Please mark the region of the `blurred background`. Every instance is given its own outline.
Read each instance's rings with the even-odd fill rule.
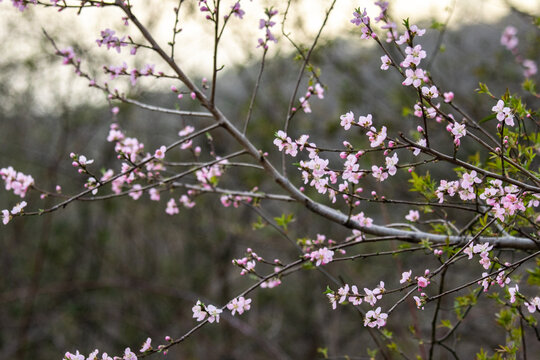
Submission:
[[[0,359],[60,359],[66,351],[88,353],[96,349],[119,355],[127,345],[137,349],[149,335],[159,344],[166,335],[176,338],[195,326],[191,308],[197,299],[221,306],[253,282],[231,264],[231,259],[243,257],[248,246],[264,258],[291,261],[299,257],[294,247],[270,226],[254,228],[260,214],[245,206],[234,209],[221,207],[217,195],[198,196],[194,209],[181,208],[179,216],[165,215],[166,195],[159,204],[144,197],[136,202],[127,197],[100,202],[73,203],[63,210],[41,217],[18,218],[0,229]],[[103,79],[102,65],[119,65],[125,58],[95,45],[101,29],[107,28],[141,39],[134,27],[123,26],[118,10],[96,9],[56,14],[54,9],[29,9],[21,14],[7,2],[0,4],[0,41],[3,51],[0,60],[0,168],[10,166],[34,177],[39,188],[53,190],[58,183],[68,195],[81,190],[85,180],[70,164],[70,151],[95,159],[95,168],[119,168],[112,145],[105,140],[113,117],[105,96],[74,75],[72,69],[63,65],[40,29],[46,30],[62,49],[71,45],[82,59],[83,68]],[[323,273],[310,269],[286,277],[280,287],[254,292],[251,311],[239,317],[224,316],[219,325],[204,326],[196,335],[170,351],[168,359],[322,359],[320,349],[327,349],[330,358],[367,358],[368,350],[377,348],[362,323],[362,317],[349,305],[333,311],[323,293],[330,281]],[[491,112],[492,100],[475,92],[479,82],[487,83],[494,94],[520,91],[524,71],[510,52],[500,45],[500,35],[508,24],[517,28],[522,56],[538,61],[540,52],[540,32],[521,11],[540,15],[540,6],[534,1],[516,2],[514,10],[502,1],[471,2],[461,1],[397,1],[390,10],[395,20],[408,17],[429,31],[420,41],[430,58],[429,69],[442,88],[456,93],[455,101],[473,117],[482,118]],[[403,88],[396,73],[380,71],[380,51],[361,40],[349,21],[355,4],[339,1],[312,59],[326,88],[326,99],[311,101],[312,114],[298,114],[291,136],[308,133],[319,146],[337,146],[344,140],[338,117],[351,110],[358,114],[372,113],[376,124],[386,124],[391,132],[412,132],[419,123],[406,112],[414,102],[414,93]],[[264,14],[258,2],[245,2],[245,20],[234,19],[224,39],[217,104],[229,118],[242,124],[257,74],[261,50],[257,49],[258,21]],[[278,45],[272,44],[248,136],[278,164],[280,157],[272,143],[274,132],[282,128],[299,65],[287,40],[280,35]],[[434,258],[418,254],[401,257],[375,258],[329,265],[326,269],[335,278],[373,289],[382,278],[390,289],[397,285],[401,271],[434,267]],[[176,58],[196,80],[211,76],[211,28],[192,1],[184,4]],[[148,151],[177,140],[177,133],[186,123],[202,127],[211,121],[184,119],[121,105],[117,121],[129,135],[140,139]],[[495,327],[493,302],[481,296],[478,304],[449,343],[458,342],[458,354],[468,359],[482,348],[491,351],[505,341],[505,329]],[[320,233],[340,242],[351,233],[294,205],[264,201],[261,210],[269,218],[295,214],[287,232],[291,238],[314,238]],[[427,336],[433,306],[420,313],[411,301],[403,304],[386,327],[408,354],[425,356],[427,350],[414,339]],[[309,46],[323,17],[328,1],[295,1],[287,28],[299,44]],[[142,79],[132,89],[127,78],[114,84],[134,99],[171,108],[197,109],[168,90],[173,82]],[[170,38],[176,1],[160,1],[159,5],[134,2],[136,13],[164,45]],[[248,190],[256,186],[271,192],[277,188],[259,172],[235,170],[223,178],[223,187]],[[414,198],[403,185],[410,177],[404,173],[382,185],[366,178],[365,191],[375,190],[389,198]],[[402,222],[410,207],[367,204],[362,209],[378,223]],[[219,155],[235,150],[225,133],[215,132],[212,144],[199,140],[203,153],[213,145]],[[478,264],[465,265],[445,285],[451,287],[480,272]],[[128,64],[140,68],[147,63],[155,63],[158,71],[165,66],[143,48]],[[51,207],[58,200],[28,194],[29,210]],[[9,208],[21,199],[1,189],[0,208]],[[359,252],[395,249],[399,244],[363,245]],[[442,318],[455,319],[451,298],[443,301]],[[301,186],[300,175],[291,164],[289,172],[296,185]],[[539,108],[539,99],[523,96],[531,108]],[[435,359],[451,359],[450,353],[437,350]],[[435,179],[448,168],[429,168]],[[466,221],[463,214],[448,212],[459,223]],[[363,166],[382,160],[365,156]],[[180,152],[170,154],[172,160],[186,160]],[[530,343],[531,354],[540,352],[538,344]],[[177,198],[184,192],[177,190],[169,196]],[[302,93],[307,86],[307,78],[299,88]],[[360,142],[363,136],[346,138]],[[278,35],[281,17],[275,31]]]

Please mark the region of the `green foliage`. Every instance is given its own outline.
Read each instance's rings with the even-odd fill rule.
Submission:
[[[453,326],[450,320],[446,319],[441,319],[441,322],[439,326],[441,328],[445,328],[452,329],[453,327]]]
[[[492,93],[490,91],[487,85],[483,83],[480,82],[479,84],[479,88],[475,90],[480,94],[484,94],[484,93],[492,97],[494,97]]]
[[[418,192],[424,196],[428,201],[436,198],[435,191],[437,187],[435,180],[432,180],[428,170],[424,176],[419,175],[412,171],[411,175],[412,179],[407,180],[411,185],[410,191]]]
[[[531,285],[538,286],[540,286],[540,258],[536,258],[536,267],[533,269],[527,269],[527,271],[529,275],[527,279],[527,283]]]
[[[512,312],[511,310],[507,308],[502,308],[499,312],[495,314],[497,324],[502,327],[507,331],[508,331],[512,328],[513,316]]]
[[[286,215],[284,214],[283,214],[279,217],[275,217],[274,220],[275,220],[277,225],[281,227],[286,231],[288,230],[288,224],[292,222],[294,219],[294,214],[291,213]]]
[[[252,224],[252,229],[254,230],[258,230],[263,228],[267,226],[266,222],[263,222],[263,220],[259,215],[257,218],[257,221]]]
[[[317,347],[317,353],[322,355],[321,356],[325,359],[328,359],[328,349],[327,347],[323,348],[319,347],[318,349]]]
[[[459,320],[461,320],[464,318],[465,312],[464,310],[470,306],[472,306],[476,305],[477,301],[476,295],[476,291],[473,291],[467,295],[456,297],[454,301],[454,310],[456,315]]]

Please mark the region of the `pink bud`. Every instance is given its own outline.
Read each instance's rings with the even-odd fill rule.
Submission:
[[[197,99],[196,98],[196,96],[195,92],[191,92],[191,94],[190,95],[193,100]]]
[[[424,129],[420,126],[418,126],[417,129],[418,132],[423,133],[424,131]]]
[[[376,191],[372,191],[371,194],[372,196],[376,196]]]
[[[341,152],[339,156],[340,156],[341,159],[345,159],[347,157],[347,153],[345,152]]]
[[[171,91],[176,93],[177,91],[178,93],[178,90],[176,86],[172,85],[171,87]]]
[[[172,340],[170,336],[165,336],[165,341],[170,342]]]

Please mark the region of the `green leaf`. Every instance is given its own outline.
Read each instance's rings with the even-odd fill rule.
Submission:
[[[479,89],[476,89],[476,91],[480,94],[484,93],[489,95],[492,96],[493,96],[491,92],[489,90],[488,86],[485,84],[480,82],[479,85]]]
[[[323,294],[325,295],[330,294],[334,294],[334,292],[327,284],[327,287],[324,293]]]
[[[494,113],[490,115],[486,117],[485,117],[478,122],[480,123],[484,123],[488,121],[492,120],[496,118],[496,114]]]
[[[263,228],[266,227],[267,224],[264,222],[260,216],[258,216],[257,221],[252,224],[252,229],[254,230],[258,230]]]
[[[276,221],[277,225],[281,227],[286,231],[288,230],[288,224],[293,221],[293,215],[292,213],[287,215],[283,214],[282,213],[281,217],[275,217],[274,220]]]
[[[321,347],[317,348],[317,353],[321,354],[322,355],[324,359],[328,359],[328,348],[319,348]]]

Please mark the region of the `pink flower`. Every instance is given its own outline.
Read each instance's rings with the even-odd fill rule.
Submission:
[[[137,360],[137,355],[130,350],[130,348],[126,348],[124,354],[123,359],[126,360]]]
[[[381,307],[378,307],[375,311],[371,310],[366,313],[366,317],[364,320],[364,326],[368,326],[372,328],[376,326],[379,328],[385,326],[387,317],[389,315],[385,313],[381,313]]]
[[[412,270],[407,271],[409,272],[403,272],[400,280],[400,284],[402,284],[410,280],[412,274]]]
[[[316,83],[314,91],[315,93],[319,99],[324,99],[324,88],[318,83]]]
[[[138,200],[142,195],[143,191],[142,190],[141,191],[142,187],[140,184],[136,184],[134,185],[133,185],[132,189],[129,193],[129,196],[134,200]]]
[[[372,168],[372,174],[377,180],[382,182],[383,181],[388,178],[388,172],[384,171],[384,169],[375,165],[373,165]]]
[[[533,298],[530,303],[528,302],[524,302],[524,304],[527,308],[530,313],[534,313],[537,309],[540,309],[540,297],[536,296],[538,297]]]
[[[167,150],[166,146],[161,146],[160,148],[155,151],[154,157],[157,159],[163,159]]]
[[[168,202],[167,205],[165,212],[169,215],[179,214],[179,210],[175,201],[172,197]]]
[[[143,344],[140,350],[141,353],[143,353],[152,349],[151,343],[151,339],[149,336],[146,341]]]
[[[356,285],[353,285],[351,288],[352,292],[352,296],[349,297],[348,301],[352,303],[352,304],[356,306],[361,304],[363,300],[361,294],[360,296]]]
[[[360,116],[358,120],[358,124],[363,127],[366,128],[371,126],[372,124],[372,116],[373,115],[369,114],[366,116]]]
[[[417,308],[422,309],[423,311],[424,307],[424,303],[423,299],[417,296],[413,296],[414,301],[415,300]]]
[[[220,317],[221,312],[222,314],[222,310],[217,308],[213,305],[209,305],[206,307],[206,311],[207,311],[209,316],[208,319],[209,322],[212,323],[215,321],[217,323],[219,323]]]
[[[404,67],[410,67],[412,63],[413,64],[417,66],[421,63],[421,59],[426,58],[426,52],[422,49],[421,45],[417,45],[413,48],[412,49],[409,45],[405,50],[406,56],[404,60],[401,65]]]
[[[365,134],[369,136],[370,146],[373,147],[377,147],[381,145],[383,143],[387,136],[387,130],[386,126],[383,126],[380,132],[377,132],[376,128],[372,127],[371,126],[370,130]]]
[[[454,93],[452,92],[446,92],[442,95],[444,96],[444,100],[446,103],[450,103],[453,99],[454,97]]]
[[[380,68],[383,70],[388,70],[392,63],[391,59],[386,55],[385,55],[380,58],[382,63]]]
[[[71,360],[85,360],[85,356],[79,353],[78,349],[76,352],[76,354],[72,354],[68,352],[66,352],[65,357],[66,359]]]
[[[200,300],[197,300],[197,301],[196,305],[192,307],[193,316],[191,317],[196,318],[197,321],[203,321],[206,317],[207,313],[205,310],[204,304],[202,304]]]
[[[432,99],[438,97],[439,93],[438,89],[434,86],[432,86],[428,88],[427,86],[423,86],[421,90],[422,90],[422,94],[427,97]]]
[[[390,176],[394,176],[395,175],[397,171],[397,167],[396,166],[399,160],[397,154],[398,153],[394,153],[392,157],[387,157],[385,158],[386,166],[387,171],[388,169],[388,173]]]
[[[11,213],[13,215],[15,215],[21,213],[22,211],[27,205],[26,201],[21,201],[23,202],[18,203],[12,208]]]
[[[230,313],[234,316],[236,312],[240,315],[245,311],[248,311],[250,308],[251,299],[245,299],[244,297],[240,297],[232,300],[227,306],[227,308],[232,312]]]
[[[2,211],[2,221],[4,225],[7,225],[11,219],[11,216],[9,210],[5,209],[3,210]]]
[[[338,289],[338,295],[340,296],[339,301],[339,303],[342,303],[346,301],[348,294],[349,290],[349,286],[350,285],[346,284],[344,286]]]
[[[423,70],[419,68],[415,69],[417,70],[407,69],[405,73],[406,77],[406,78],[402,83],[402,85],[408,86],[412,84],[415,88],[417,88],[421,85],[422,81],[425,76],[425,74]]]
[[[508,288],[508,290],[510,297],[510,303],[512,303],[516,302],[516,296],[519,292],[519,288],[517,284],[513,287]]]
[[[512,113],[510,108],[504,106],[505,104],[503,100],[498,100],[497,104],[496,105],[492,107],[492,111],[496,112],[497,113],[496,117],[499,122],[500,122],[504,121],[507,125],[512,126],[514,126],[514,116]]]
[[[501,39],[501,45],[505,46],[507,49],[511,51],[516,48],[519,42],[519,41],[516,35],[517,34],[517,30],[516,28],[512,26],[507,26],[503,32]]]
[[[418,221],[420,216],[419,217],[419,212],[416,210],[409,210],[409,214],[405,216],[405,219],[409,221],[414,222]]]
[[[340,116],[341,121],[340,125],[346,130],[349,130],[352,124],[354,124],[354,115],[352,111]]]
[[[524,68],[524,69],[523,73],[526,78],[528,78],[536,74],[538,70],[535,62],[529,59],[525,59],[522,64]]]
[[[150,200],[155,201],[160,201],[160,192],[156,188],[152,188],[149,190]]]
[[[316,266],[325,265],[332,261],[333,259],[334,251],[329,250],[329,249],[325,247],[318,250],[314,251],[307,255],[307,257],[309,257],[311,261],[315,261],[316,259]]]
[[[420,277],[418,277],[417,280],[419,290],[426,287],[430,284],[430,281],[426,278],[422,276]]]

